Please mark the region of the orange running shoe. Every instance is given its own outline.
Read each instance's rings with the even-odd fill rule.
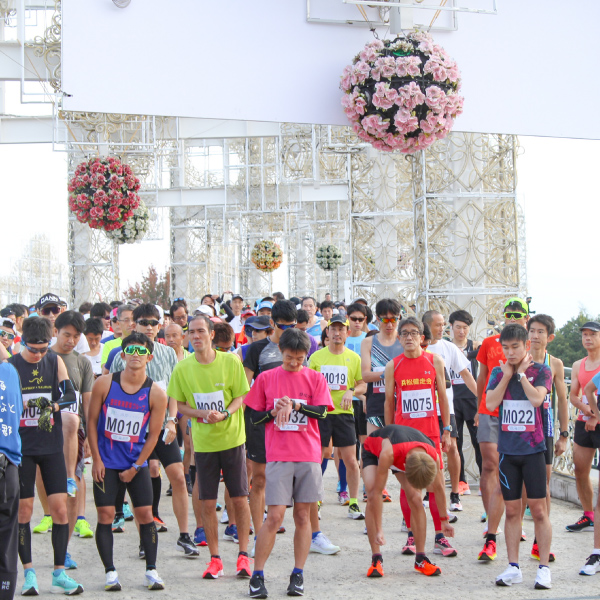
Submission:
[[[392,501],[391,497],[389,493],[385,487],[382,493],[383,498],[383,502],[391,503]]]
[[[369,568],[367,573],[367,577],[383,577],[384,573],[382,565],[382,558],[378,557],[373,560]]]
[[[497,555],[496,550],[496,541],[490,540],[485,542],[483,550],[479,553],[478,558],[479,561],[483,561],[488,562],[495,560]]]
[[[532,558],[539,561],[540,560],[538,544],[535,542],[532,547],[531,554],[531,558]],[[554,553],[550,552],[549,557],[549,562],[553,562],[557,559],[556,558]]]
[[[414,569],[422,573],[427,576],[436,576],[441,575],[441,569],[434,564],[430,562],[428,558],[424,557],[422,561],[419,562],[415,561]]]
[[[167,532],[167,527],[163,520],[160,517],[156,516],[153,518],[155,524],[157,532]]]
[[[220,558],[211,557],[210,563],[207,563],[208,567],[204,573],[203,576],[204,579],[216,579],[220,576],[224,576],[223,564]]]
[[[470,495],[471,493],[468,483],[460,481],[458,485],[458,491],[459,495]]]
[[[250,578],[252,573],[250,566],[250,560],[247,556],[240,554],[237,559],[236,572],[238,578]]]

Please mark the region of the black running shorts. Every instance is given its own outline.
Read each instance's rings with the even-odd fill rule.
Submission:
[[[23,456],[21,464],[19,468],[20,488],[20,499],[33,498],[35,494],[36,471],[36,467],[39,466],[47,496],[59,493],[67,493],[67,476],[64,453],[62,451],[48,455],[35,455]]]
[[[221,471],[225,485],[231,498],[248,496],[248,481],[246,467],[246,455],[245,444],[233,448],[216,452],[195,452],[195,462],[199,494],[199,500],[216,500],[218,496],[218,489]]]
[[[595,431],[586,431],[585,426],[586,422],[577,420],[575,425],[573,441],[578,445],[585,448],[592,448],[596,449],[600,448],[600,424],[596,426]]]
[[[546,498],[546,467],[545,452],[539,452],[534,454],[524,455],[513,455],[501,454],[499,462],[499,475],[502,494],[505,501],[520,500],[522,496],[522,489],[524,483],[528,499],[539,499]]]
[[[318,419],[321,441],[321,446],[324,448],[328,447],[331,440],[333,440],[333,446],[339,448],[350,446],[355,446],[357,441],[354,418],[353,414],[343,413],[337,414],[329,414],[323,419]]]
[[[163,440],[164,428],[160,434],[156,445],[148,460],[153,460],[151,459],[159,460],[165,469],[172,464],[182,462],[181,451],[176,438],[170,444],[166,444]]]
[[[106,468],[103,482],[94,482],[93,486],[94,502],[97,507],[114,507],[120,489],[126,488],[134,508],[152,505],[153,494],[152,487],[152,483],[148,467],[141,467],[131,481],[127,483],[121,481],[119,475],[123,470],[112,469]]]

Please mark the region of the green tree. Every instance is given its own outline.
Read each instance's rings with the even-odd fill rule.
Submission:
[[[140,298],[146,303],[157,304],[164,308],[170,307],[170,272],[168,269],[163,275],[159,275],[155,267],[152,264],[149,268],[147,275],[143,276],[142,281],[136,283],[125,291],[125,298]]]
[[[562,360],[565,367],[572,367],[573,363],[586,356],[586,352],[582,345],[580,327],[587,322],[595,319],[582,310],[577,316],[572,318],[562,327],[556,331],[556,337],[548,346],[548,352],[552,355]]]

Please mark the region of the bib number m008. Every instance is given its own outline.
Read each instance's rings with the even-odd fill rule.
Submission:
[[[225,410],[225,403],[223,390],[207,393],[195,393],[193,394],[196,405],[196,409],[209,411],[212,410],[221,412]],[[196,422],[201,423],[208,423],[208,421],[199,417]]]

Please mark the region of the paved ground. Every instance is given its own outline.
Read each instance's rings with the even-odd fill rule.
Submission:
[[[509,588],[498,588],[493,583],[496,575],[503,571],[507,563],[503,534],[499,536],[498,557],[492,564],[479,563],[476,559],[482,545],[481,500],[475,488],[473,495],[463,497],[464,511],[459,514],[454,543],[460,553],[454,559],[436,556],[428,550],[429,557],[443,569],[442,577],[427,578],[413,570],[413,559],[399,554],[407,535],[400,531],[402,519],[398,501],[384,505],[384,524],[387,542],[384,552],[385,578],[368,580],[365,575],[370,562],[370,552],[363,523],[346,518],[346,508],[337,505],[335,490],[335,470],[331,464],[325,476],[326,499],[322,509],[322,530],[343,550],[335,557],[310,554],[305,570],[306,598],[315,598],[365,600],[397,597],[426,599],[447,597],[455,600],[489,598],[583,599],[600,597],[600,577],[582,577],[577,574],[594,545],[591,533],[568,534],[563,527],[580,516],[580,509],[557,500],[553,503],[551,519],[554,530],[553,548],[558,560],[552,565],[553,587],[550,591],[534,590],[533,584],[538,563],[529,558],[534,522],[525,520],[524,527],[529,539],[521,545],[524,583]],[[151,592],[143,587],[144,562],[137,558],[138,537],[133,523],[128,523],[125,533],[115,535],[115,561],[123,587],[118,597],[126,599],[155,594],[165,598],[180,598],[210,594],[214,597],[241,598],[247,596],[248,580],[237,580],[234,575],[237,546],[230,542],[221,542],[221,550],[226,576],[216,581],[203,581],[201,575],[209,558],[207,548],[202,548],[200,559],[188,560],[175,550],[177,531],[169,497],[164,496],[161,502],[161,516],[169,526],[169,532],[159,534],[158,570],[168,586],[164,592]],[[85,589],[85,598],[104,598],[104,571],[93,539],[73,538],[70,551],[80,568],[70,573]],[[284,523],[289,531],[279,536],[265,572],[270,598],[284,597],[293,563],[293,522],[289,510]],[[42,596],[49,596],[52,562],[51,537],[47,535],[33,535],[33,556]],[[92,497],[88,492],[88,519],[94,527],[96,520]],[[399,486],[392,476],[388,488],[393,498],[398,499]],[[37,502],[33,521],[36,525],[40,517],[40,508]],[[427,548],[433,548],[432,534],[429,530]]]

